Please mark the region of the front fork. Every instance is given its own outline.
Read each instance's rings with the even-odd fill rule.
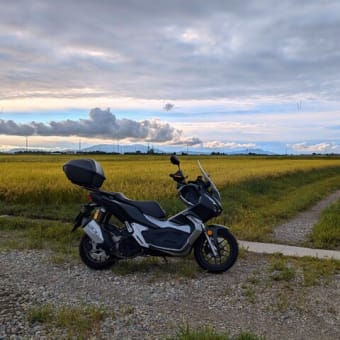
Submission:
[[[213,242],[212,243],[211,237],[215,235],[211,229],[207,229],[203,223],[202,226],[205,236],[210,247],[212,251],[214,257],[218,257],[219,255],[218,249],[217,248]]]

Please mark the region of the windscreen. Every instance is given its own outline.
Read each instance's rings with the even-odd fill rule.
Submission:
[[[210,183],[211,189],[211,194],[217,199],[221,202],[221,197],[219,192],[214,183],[209,176],[205,171],[202,166],[199,160],[198,163],[201,172],[206,182]]]

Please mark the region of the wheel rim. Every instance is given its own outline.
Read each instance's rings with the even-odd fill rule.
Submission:
[[[96,243],[90,239],[89,239],[86,245],[86,247],[87,253],[91,260],[100,263],[104,262],[110,259],[110,257],[103,249],[99,248],[98,247],[97,243]]]
[[[218,254],[217,258],[214,256],[209,244],[207,240],[206,239],[203,245],[203,250],[202,254],[205,261],[210,264],[213,265],[222,265],[228,261],[230,257],[231,252],[231,248],[229,243],[226,238],[221,237],[217,237],[217,242],[216,246]],[[213,244],[215,243],[213,239],[210,240]]]

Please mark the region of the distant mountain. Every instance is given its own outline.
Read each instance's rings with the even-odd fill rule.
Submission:
[[[95,152],[116,153],[146,153],[152,149],[153,149],[155,153],[164,153],[166,152],[157,148],[152,148],[152,146],[148,146],[141,144],[132,144],[128,145],[122,144],[121,145],[115,144],[99,144],[97,145],[93,145],[93,146],[81,149],[82,152]]]
[[[233,155],[245,155],[249,154],[264,155],[274,155],[275,153],[268,151],[263,150],[258,148],[254,149],[247,149],[237,150],[232,152],[228,152],[228,154]]]
[[[25,152],[32,153],[75,153],[76,151],[77,150],[67,149],[57,149],[49,148],[51,149],[43,148],[27,148],[29,149],[23,148],[14,148],[7,151],[5,152],[13,154],[18,153],[27,153]]]
[[[94,152],[109,153],[118,153],[122,154],[127,153],[139,153],[146,154],[152,150],[156,153],[160,154],[177,152],[175,153],[179,154],[200,155],[209,155],[213,153],[217,154],[236,155],[245,155],[249,154],[264,155],[274,155],[275,153],[258,148],[254,149],[235,149],[231,151],[224,149],[224,150],[208,148],[198,148],[192,147],[182,149],[177,147],[171,146],[165,146],[161,149],[159,148],[155,148],[151,145],[139,144],[131,144],[127,145],[123,144],[99,144],[88,147],[82,148],[80,152],[96,153]],[[80,151],[76,149],[72,150],[70,149],[58,150],[39,148],[29,148],[28,150],[25,148],[14,148],[8,151],[10,153],[19,153],[28,151],[31,152],[61,152],[72,153]]]
[[[90,147],[84,148],[80,151],[85,152],[94,152],[117,153],[146,153],[152,149],[152,147],[141,144],[120,145],[114,144],[98,144]],[[235,155],[257,154],[258,155],[273,155],[274,153],[257,148],[258,149],[241,149],[228,152],[227,150],[223,151],[224,154]],[[206,154],[210,154],[215,151],[214,149],[202,148],[189,148],[185,150],[177,149],[176,152],[178,154],[188,154],[193,155]],[[153,149],[155,153],[170,153],[176,150],[170,147],[164,147],[164,149],[154,148]]]
[[[14,148],[9,150],[8,149],[8,153],[23,153],[28,151],[29,152],[48,152],[48,150],[45,150],[41,148],[42,149],[38,148],[28,148],[30,149],[22,148]]]

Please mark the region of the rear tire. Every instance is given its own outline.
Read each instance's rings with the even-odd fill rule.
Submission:
[[[91,240],[91,238],[86,234],[84,234],[80,242],[79,249],[79,253],[82,260],[86,265],[92,269],[99,270],[107,269],[113,265],[115,261],[115,257],[111,255],[107,254],[107,252],[103,249],[98,247],[98,244]]]
[[[209,236],[211,241],[216,247],[218,252],[218,256],[214,257],[210,246],[204,233],[200,237],[197,241],[195,245],[194,252],[195,258],[198,264],[205,270],[212,273],[218,273],[223,272],[231,268],[236,261],[238,256],[238,245],[236,239],[230,232],[227,228],[222,227],[218,226],[219,227],[212,228],[217,234],[217,242],[215,242],[213,236]]]

